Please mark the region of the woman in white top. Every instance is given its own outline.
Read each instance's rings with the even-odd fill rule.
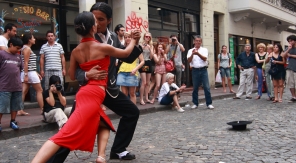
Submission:
[[[178,94],[183,91],[186,87],[185,85],[184,85],[179,88],[174,82],[174,74],[170,73],[167,73],[166,76],[166,81],[162,86],[160,90],[158,99],[161,105],[170,105],[173,101],[173,108],[171,109],[175,109],[179,112],[184,112],[184,110],[180,106],[178,100]]]
[[[42,112],[43,106],[43,100],[41,82],[39,81],[43,78],[37,73],[37,57],[31,49],[31,45],[35,44],[35,39],[33,35],[31,34],[24,34],[22,38],[23,43],[23,47],[21,51],[21,55],[24,63],[24,69],[22,73],[21,74],[21,79],[23,84],[22,99],[23,103],[25,98],[25,97],[28,92],[31,84],[34,89],[35,89],[37,98],[37,101]],[[18,111],[18,115],[30,115],[22,110],[19,110],[21,111]]]

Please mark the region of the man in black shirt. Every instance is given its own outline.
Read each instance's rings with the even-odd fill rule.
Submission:
[[[254,75],[256,68],[256,64],[255,53],[250,51],[251,50],[251,46],[250,44],[246,44],[245,47],[245,52],[240,53],[236,61],[237,65],[237,66],[240,70],[240,80],[238,89],[236,95],[237,96],[232,99],[240,99],[240,96],[243,94],[245,86],[246,88],[246,99],[252,99],[251,95],[253,87],[253,81]]]
[[[44,118],[46,122],[52,123],[56,122],[60,128],[67,122],[68,118],[69,115],[71,111],[71,107],[65,108],[66,104],[66,99],[64,96],[64,92],[61,85],[61,81],[59,76],[53,75],[49,78],[49,89],[45,90],[43,93],[43,97],[44,103],[43,112]]]

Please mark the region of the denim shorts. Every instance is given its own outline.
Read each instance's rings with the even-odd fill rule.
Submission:
[[[16,92],[0,92],[0,113],[10,113],[12,111],[18,111],[22,109],[23,109],[22,94],[22,92],[20,91]]]
[[[173,96],[169,96],[168,94],[166,95],[161,99],[160,104],[163,105],[170,105],[173,101]]]
[[[222,78],[224,78],[226,76],[228,79],[230,76],[230,68],[226,68],[220,67],[219,70],[220,68],[220,73]]]
[[[137,86],[139,85],[139,81],[137,77],[138,76],[133,75],[132,76],[130,72],[120,72],[120,74],[119,72],[117,76],[117,80],[116,84],[122,86]]]

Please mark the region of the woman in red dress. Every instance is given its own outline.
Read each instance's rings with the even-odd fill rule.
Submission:
[[[105,151],[111,128],[114,132],[115,130],[110,120],[101,107],[100,107],[105,97],[105,92],[108,78],[101,80],[89,80],[86,86],[81,87],[76,96],[76,109],[67,122],[56,135],[52,137],[43,145],[34,158],[32,162],[35,163],[40,163],[45,162],[61,147],[65,147],[71,150],[79,150],[92,152],[96,136],[97,134],[98,157],[96,160],[97,163],[105,162]],[[75,81],[75,72],[79,63],[80,68],[86,71],[97,65],[100,65],[100,70],[104,70],[108,71],[109,63],[109,56],[121,58],[127,57],[132,51],[136,43],[136,39],[140,37],[138,32],[132,32],[132,38],[131,43],[127,46],[125,50],[114,48],[113,46],[106,44],[101,44],[96,41],[94,35],[97,31],[97,21],[91,12],[82,12],[74,19],[75,30],[82,38],[81,42],[72,52],[70,61],[69,74],[71,79]]]

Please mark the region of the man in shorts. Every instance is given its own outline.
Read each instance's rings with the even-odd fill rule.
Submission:
[[[290,90],[292,97],[288,102],[295,102],[296,100],[296,94],[295,90],[296,86],[296,35],[291,35],[287,37],[287,40],[289,43],[288,49],[284,52],[284,56],[289,59],[289,63],[286,68],[286,75],[287,86]]]
[[[0,131],[2,131],[1,124],[2,115],[6,113],[10,113],[11,115],[10,127],[15,130],[20,128],[15,120],[17,113],[23,107],[22,98],[22,84],[20,76],[20,73],[23,68],[22,58],[18,54],[23,45],[23,43],[21,39],[17,37],[12,37],[8,42],[8,48],[5,50],[0,50],[0,106]]]

